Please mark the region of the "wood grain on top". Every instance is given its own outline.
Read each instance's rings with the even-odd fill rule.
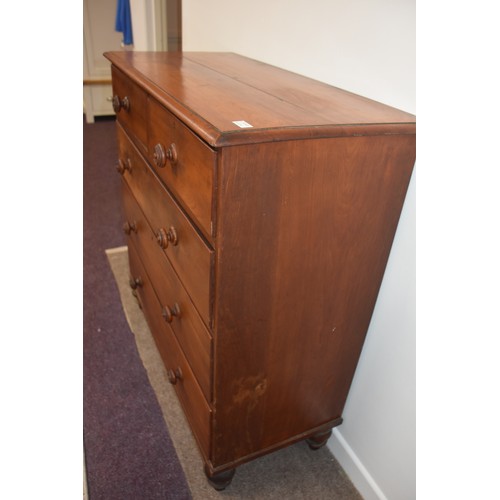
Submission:
[[[108,52],[104,54],[113,64],[131,77],[209,143],[213,146],[318,137],[415,133],[415,117],[410,114],[337,88],[285,70],[231,53],[189,52],[124,52]],[[234,121],[246,121],[252,128],[240,128]]]

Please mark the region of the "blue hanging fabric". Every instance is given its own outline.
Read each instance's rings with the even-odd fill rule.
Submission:
[[[115,26],[115,31],[123,33],[123,45],[133,45],[132,24],[131,17],[130,0],[118,0],[117,6],[117,10]]]

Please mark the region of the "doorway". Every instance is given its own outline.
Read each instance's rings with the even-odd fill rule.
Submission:
[[[154,5],[155,12],[154,14],[156,33],[155,50],[160,51],[182,51],[182,0],[155,0]]]

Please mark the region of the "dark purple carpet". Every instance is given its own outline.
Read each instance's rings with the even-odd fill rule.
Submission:
[[[121,230],[122,220],[119,194],[120,180],[114,166],[117,159],[117,149],[114,120],[107,119],[91,124],[84,123],[83,132],[84,239],[83,334],[84,397],[83,406],[84,438],[89,500],[115,500],[191,499],[184,475],[164,422],[159,405],[139,356],[133,335],[124,316],[118,291],[104,249],[125,245],[125,240]]]

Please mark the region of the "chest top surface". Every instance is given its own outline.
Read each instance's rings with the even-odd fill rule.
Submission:
[[[279,68],[231,53],[191,52],[137,52],[125,51],[105,53],[112,64],[127,75],[189,126],[212,146],[216,146],[319,137],[329,137],[354,135],[415,134],[415,116],[369,99]]]

